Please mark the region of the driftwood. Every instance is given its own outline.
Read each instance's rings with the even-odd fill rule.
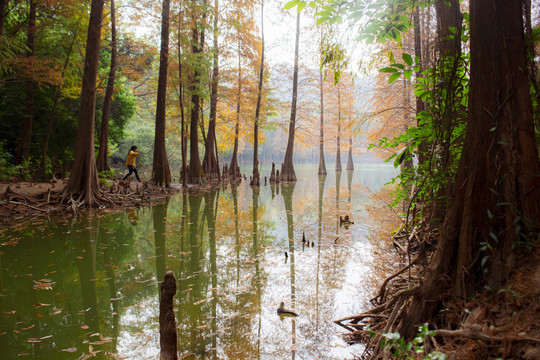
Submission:
[[[177,338],[176,321],[173,306],[173,298],[177,290],[176,280],[173,272],[169,271],[164,274],[164,279],[160,286],[161,292],[159,321],[160,327],[160,346],[161,350],[160,355],[161,360],[178,360],[177,349]]]

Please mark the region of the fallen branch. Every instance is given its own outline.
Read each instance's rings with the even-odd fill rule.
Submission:
[[[440,336],[447,337],[460,337],[467,338],[473,340],[477,340],[482,341],[488,343],[510,341],[528,341],[533,342],[540,343],[540,339],[533,338],[529,337],[509,337],[491,336],[482,332],[478,329],[472,328],[469,330],[464,329],[454,330],[448,330],[442,329],[438,330],[434,330],[435,334]]]

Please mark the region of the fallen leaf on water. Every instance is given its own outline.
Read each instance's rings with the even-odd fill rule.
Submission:
[[[40,340],[49,339],[47,338],[51,338],[54,336],[52,335],[49,335],[39,338]]]
[[[34,324],[30,325],[30,326],[25,328],[21,328],[21,330],[28,330],[34,327],[36,325]]]
[[[73,348],[63,349],[61,350],[64,352],[66,352],[73,353],[77,351],[77,348],[75,347],[71,347]]]
[[[25,342],[30,343],[40,343],[41,341],[41,340],[34,338],[30,338],[26,340],[25,341]]]
[[[7,315],[11,315],[16,313],[16,310],[11,311],[3,312],[3,313]]]
[[[37,304],[32,305],[36,308],[48,306],[51,306],[51,304],[35,303]]]
[[[87,329],[90,327],[87,325],[81,325],[81,328],[83,329]]]
[[[50,315],[53,316],[54,316],[59,314],[63,311],[61,310],[59,310],[54,312]]]

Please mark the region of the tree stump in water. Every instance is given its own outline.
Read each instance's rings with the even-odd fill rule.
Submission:
[[[160,355],[160,360],[177,360],[177,336],[176,323],[173,305],[173,297],[176,293],[177,288],[175,276],[170,270],[164,274],[164,280],[160,287],[161,292],[159,321],[160,325],[160,346],[161,350]]]
[[[272,168],[270,178],[270,183],[275,183],[276,181],[276,175],[275,164],[274,161],[272,164]]]

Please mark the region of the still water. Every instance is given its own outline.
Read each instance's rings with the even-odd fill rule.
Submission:
[[[315,165],[296,168],[297,184],[273,186],[263,184],[258,191],[252,191],[247,181],[198,194],[177,194],[166,201],[146,207],[118,212],[101,211],[57,218],[41,218],[0,229],[0,359],[84,359],[88,358],[159,359],[159,282],[168,269],[174,272],[178,285],[175,301],[180,357],[187,359],[349,359],[362,352],[361,345],[347,346],[341,336],[343,332],[332,320],[365,311],[392,256],[385,236],[397,225],[395,215],[381,202],[387,191],[384,186],[395,174],[394,168],[382,165],[356,165],[356,169],[319,177]],[[300,316],[281,318],[275,313],[281,301]],[[349,215],[355,223],[347,227],[339,224],[339,215]]]

